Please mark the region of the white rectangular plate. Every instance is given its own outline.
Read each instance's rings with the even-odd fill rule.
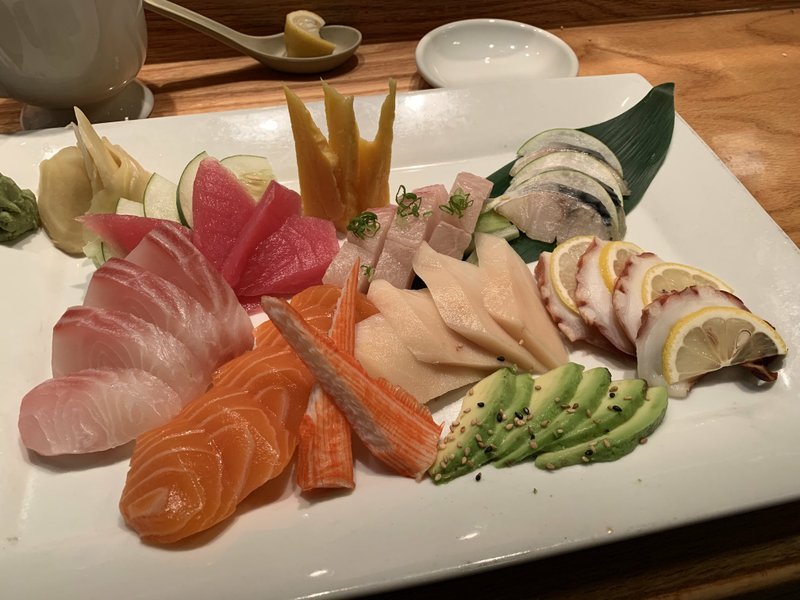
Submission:
[[[0,248],[0,271],[2,275],[0,365],[3,399],[0,405],[0,585],[6,598],[74,597],[136,599],[170,596],[196,600],[226,598],[296,598],[328,592],[366,592],[462,574],[487,566],[541,557],[800,497],[797,390],[800,305],[795,298],[800,274],[799,251],[683,120],[677,119],[669,157],[640,205],[629,216],[628,239],[666,259],[697,265],[725,279],[752,310],[775,325],[788,342],[791,351],[776,383],[760,389],[739,372],[709,378],[684,401],[672,401],[664,424],[646,444],[621,461],[543,473],[530,464],[502,470],[485,466],[480,483],[468,476],[441,487],[392,476],[372,461],[358,463],[356,491],[319,500],[307,500],[282,481],[254,494],[232,520],[179,551],[144,545],[123,523],[116,507],[126,472],[129,447],[100,456],[44,460],[28,454],[20,445],[16,425],[19,400],[30,388],[49,377],[49,349],[52,326],[68,306],[79,303],[92,269],[87,261],[66,257],[54,249],[43,232]],[[636,74],[534,82],[505,88],[425,91],[398,96],[392,180],[393,189],[442,182],[448,187],[460,169],[487,175],[510,160],[519,144],[538,131],[553,126],[580,127],[616,116],[644,96],[651,86]],[[217,157],[242,153],[268,155],[280,181],[296,186],[295,156],[287,111],[280,107],[101,125],[99,131],[137,157],[144,166],[176,181],[183,166],[202,149]],[[37,188],[38,163],[75,139],[68,129],[0,137],[0,166],[23,187]],[[357,98],[357,115],[367,138],[375,131],[381,97]],[[576,352],[573,358],[588,365],[608,364],[616,375],[633,375],[633,365]],[[321,105],[311,107],[317,123],[325,123]]]

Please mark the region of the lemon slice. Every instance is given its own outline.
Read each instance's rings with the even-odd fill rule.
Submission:
[[[654,265],[646,271],[643,277],[641,289],[643,303],[645,306],[660,296],[675,291],[680,291],[688,287],[696,285],[707,285],[723,291],[732,293],[733,289],[723,281],[711,274],[692,266],[671,262],[663,262]]]
[[[332,54],[336,44],[320,38],[320,28],[326,24],[322,17],[315,13],[304,10],[289,12],[286,17],[284,34],[288,57],[296,57],[303,58],[323,56]]]
[[[604,245],[601,250],[599,257],[600,268],[603,280],[609,292],[613,292],[617,278],[619,277],[630,256],[641,254],[643,251],[640,247],[630,242],[624,241],[613,241]]]
[[[588,236],[576,236],[568,239],[557,246],[552,253],[550,260],[550,279],[557,294],[565,306],[578,315],[579,313],[575,298],[576,276],[578,269],[578,261],[594,238]]]
[[[691,379],[727,366],[744,363],[787,353],[787,346],[775,329],[764,320],[744,309],[731,307],[706,307],[683,317],[674,324],[670,330],[662,351],[662,370],[665,381],[670,384]]]

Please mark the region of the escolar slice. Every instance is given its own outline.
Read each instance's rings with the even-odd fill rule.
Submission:
[[[742,308],[712,306],[701,309],[685,316],[676,322],[670,330],[662,352],[662,366],[664,379],[670,384],[691,379],[727,366],[740,364],[787,354],[787,347],[783,339],[771,325],[759,317]]]

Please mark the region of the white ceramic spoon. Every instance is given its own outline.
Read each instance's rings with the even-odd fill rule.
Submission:
[[[150,10],[194,29],[259,61],[272,69],[284,72],[302,74],[328,71],[344,63],[355,51],[361,43],[362,36],[359,30],[348,26],[332,25],[322,27],[320,34],[322,38],[335,44],[336,48],[332,54],[320,57],[306,58],[287,57],[283,33],[267,36],[254,36],[241,33],[207,17],[167,0],[144,0],[144,5]]]

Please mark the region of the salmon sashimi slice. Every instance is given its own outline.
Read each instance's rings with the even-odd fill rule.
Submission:
[[[79,306],[68,309],[54,327],[52,345],[52,373],[56,377],[91,368],[133,368],[148,371],[172,387],[185,404],[205,391],[210,381],[211,374],[194,354],[181,342],[171,334],[127,312],[90,307]]]
[[[303,316],[303,318],[320,331],[327,332],[331,328],[333,314],[341,293],[341,289],[338,285],[325,284],[309,287],[291,297],[292,306]],[[270,321],[266,321],[256,328],[254,332],[256,347],[272,344],[286,344],[279,332]],[[359,322],[378,312],[377,308],[367,299],[366,295],[358,293],[356,303],[356,321]]]
[[[245,390],[251,393],[264,409],[268,409],[277,416],[289,432],[296,433],[306,408],[309,395],[314,382],[313,377],[308,369],[289,347],[278,347],[273,351],[267,348],[261,348],[250,351],[223,365],[212,377],[213,385]]]
[[[323,390],[332,397],[360,439],[375,456],[402,475],[420,478],[435,459],[442,425],[435,423],[429,410],[408,393],[384,380],[369,377],[355,358],[338,349],[331,339],[308,325],[290,304],[277,298],[263,297],[262,307],[290,345],[308,367]]]
[[[235,356],[253,347],[253,326],[246,311],[240,304],[233,290],[216,269],[191,241],[179,225],[163,223],[158,225],[126,256],[126,260],[138,265],[178,286],[190,294],[209,312],[224,324],[225,340],[230,346],[230,355]]]
[[[137,439],[120,502],[120,510],[127,524],[145,540],[164,544],[173,543],[207,529],[231,516],[239,503],[251,492],[282,472],[289,463],[291,452],[282,442],[282,425],[274,415],[261,409],[257,401],[246,391],[216,386],[192,402],[171,422],[160,428],[148,432]]]
[[[319,488],[342,488],[351,489],[355,488],[351,429],[346,419],[335,403],[316,383],[309,398],[309,404],[300,426],[296,475],[297,484],[304,492]],[[356,301],[359,283],[360,263],[356,259],[347,278],[335,310],[329,335],[339,350],[352,356],[355,349]]]
[[[106,450],[127,443],[146,430],[163,424],[180,412],[182,403],[177,393],[167,384],[152,374],[139,369],[88,369],[42,382],[26,394],[21,403],[18,426],[23,444],[41,455],[79,454]]]

